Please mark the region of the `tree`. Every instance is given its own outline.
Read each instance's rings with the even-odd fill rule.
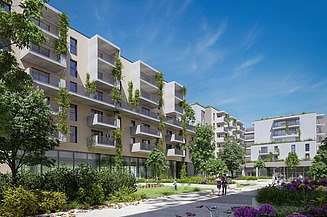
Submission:
[[[289,153],[285,160],[285,164],[293,171],[294,171],[296,167],[300,164],[300,161],[296,153],[297,152],[289,152]],[[292,177],[293,179],[293,175],[292,173]]]
[[[214,157],[215,144],[212,142],[213,138],[213,131],[212,126],[208,125],[199,125],[199,123],[196,127],[196,132],[193,141],[188,144],[189,149],[192,155],[191,154],[191,159],[194,166],[197,171],[201,172],[205,172],[206,170],[206,166],[209,161],[209,159]]]
[[[310,176],[320,179],[326,179],[327,177],[327,137],[322,141],[323,145],[319,147],[319,149],[316,156],[315,155],[313,163],[312,165],[309,169],[309,172]]]
[[[236,143],[231,141],[229,141],[225,143],[220,153],[219,152],[219,157],[224,161],[227,166],[228,169],[231,173],[232,177],[235,170],[239,169],[241,164],[244,164],[244,151],[242,147]]]
[[[228,169],[225,163],[219,158],[210,158],[207,164],[206,165],[206,173],[209,175],[226,174],[228,171]]]
[[[0,136],[0,163],[6,163],[10,168],[14,184],[15,183],[18,170],[24,165],[32,166],[40,164],[49,166],[52,165],[52,161],[48,160],[44,153],[59,146],[59,141],[53,138],[57,131],[57,127],[51,116],[51,110],[47,102],[44,94],[38,90],[35,90],[31,87],[28,91],[20,92],[15,92],[6,90],[3,85],[0,85],[0,113],[2,114],[0,120],[0,126],[2,126]]]
[[[162,168],[162,164],[163,166],[165,161],[165,157],[164,153],[157,148],[154,148],[149,154],[149,156],[146,161],[146,166],[150,168],[152,170],[153,174],[154,177],[158,178],[160,174],[160,171],[165,168]]]
[[[195,117],[195,113],[190,104],[188,103],[186,103],[185,106],[185,111],[186,123],[189,124],[191,123],[192,124],[194,123],[196,119]]]
[[[258,175],[260,176],[260,172],[261,170],[265,170],[266,168],[265,162],[263,160],[260,160],[256,161],[256,162],[254,166],[254,170],[256,168],[258,168],[258,172],[259,174]]]
[[[20,2],[18,6],[23,10],[20,14],[14,11],[8,12],[0,9],[0,103],[0,163],[6,163],[10,168],[12,173],[13,181],[15,184],[17,172],[22,165],[27,165],[31,166],[39,164],[50,165],[52,162],[46,159],[45,152],[53,149],[59,145],[59,141],[54,139],[57,129],[51,117],[51,112],[49,106],[43,93],[32,88],[32,78],[20,67],[12,50],[12,45],[20,49],[29,48],[31,43],[38,45],[48,41],[42,30],[30,19],[42,20],[42,15],[41,10],[44,6],[45,1],[37,0],[26,0]],[[6,4],[12,6],[12,0],[5,0],[0,3],[1,5]]]

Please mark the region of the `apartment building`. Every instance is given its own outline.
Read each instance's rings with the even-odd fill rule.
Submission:
[[[55,160],[58,165],[64,164],[70,167],[76,167],[79,162],[86,162],[95,168],[102,167],[115,168],[115,142],[113,134],[116,128],[122,128],[123,158],[124,167],[134,173],[136,177],[147,177],[151,175],[145,164],[149,152],[156,147],[156,139],[163,138],[166,157],[166,163],[169,168],[166,172],[167,177],[179,177],[179,166],[181,159],[185,157],[188,175],[193,175],[194,170],[190,160],[188,151],[180,150],[181,145],[191,140],[195,132],[194,126],[187,126],[187,139],[183,139],[181,135],[182,127],[181,116],[185,113],[178,103],[184,99],[181,91],[183,86],[175,81],[165,82],[164,89],[164,105],[163,109],[165,128],[163,132],[159,131],[158,89],[156,77],[158,70],[140,60],[133,62],[121,56],[121,48],[105,38],[97,34],[90,38],[70,27],[68,33],[68,39],[69,51],[67,55],[61,55],[59,59],[55,58],[54,45],[59,36],[58,23],[61,12],[47,4],[43,11],[43,21],[34,20],[35,24],[39,26],[49,39],[49,43],[38,46],[31,44],[31,48],[14,49],[17,58],[21,66],[33,77],[35,85],[43,89],[55,116],[60,109],[57,103],[59,88],[64,87],[69,90],[71,102],[67,123],[70,129],[69,137],[59,132],[60,147],[47,153],[48,158]],[[140,97],[140,105],[135,106],[129,103],[128,96],[129,81],[133,83],[133,92],[139,89]],[[115,53],[123,65],[121,81],[115,79],[112,72],[115,66]],[[86,73],[89,73],[91,81],[96,81],[96,92],[90,94],[86,87]],[[123,99],[121,103],[113,103],[112,92],[115,87],[121,91]],[[32,170],[41,171],[47,168],[33,167]],[[89,144],[94,138],[94,144],[90,149]],[[12,10],[20,10],[16,6]]]
[[[245,135],[245,140],[247,147],[247,159],[254,161],[259,160],[264,160],[268,158],[271,162],[266,162],[267,170],[267,174],[271,175],[275,173],[285,174],[288,178],[291,175],[285,165],[284,161],[290,152],[296,152],[300,160],[300,166],[297,168],[296,173],[306,174],[309,167],[312,163],[312,160],[317,153],[322,141],[326,136],[326,120],[324,114],[318,114],[314,112],[294,115],[267,118],[253,122],[253,127],[246,130]],[[250,163],[246,166],[252,169],[254,163]],[[248,173],[252,173],[251,169],[246,172]]]
[[[226,111],[220,111],[213,107],[209,106],[205,107],[198,103],[194,103],[190,105],[195,112],[196,120],[194,124],[207,124],[213,126],[214,136],[214,142],[216,146],[215,155],[217,156],[220,149],[223,145],[225,143],[229,140],[233,141],[237,143],[242,146],[244,145],[245,137],[245,129],[243,121],[238,120],[234,117],[229,115]]]

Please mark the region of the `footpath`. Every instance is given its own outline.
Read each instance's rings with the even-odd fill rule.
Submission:
[[[150,199],[137,205],[126,206],[120,209],[113,209],[107,208],[100,210],[91,210],[85,213],[80,213],[74,214],[78,217],[173,217],[186,216],[186,212],[196,213],[196,217],[211,217],[209,210],[205,207],[218,207],[217,212],[219,217],[224,217],[233,216],[231,213],[231,208],[244,205],[257,207],[256,202],[254,198],[256,194],[257,189],[265,186],[269,183],[262,183],[256,186],[248,186],[240,189],[228,190],[226,196],[217,196],[217,191],[215,191],[215,195],[211,197],[210,194],[210,190],[168,196],[155,199]],[[204,187],[212,187],[207,185]]]

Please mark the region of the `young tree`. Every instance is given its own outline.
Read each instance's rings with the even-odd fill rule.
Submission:
[[[45,154],[45,152],[59,146],[59,141],[53,138],[58,130],[51,116],[51,111],[49,106],[43,93],[38,90],[31,88],[27,91],[21,92],[16,92],[8,91],[0,84],[0,113],[2,114],[0,120],[0,126],[4,126],[0,130],[0,163],[6,163],[10,168],[14,184],[15,182],[17,173],[20,168],[24,165],[32,166],[40,164],[47,165],[51,165],[52,161],[48,160]]]
[[[256,161],[256,162],[254,166],[254,169],[258,168],[258,170],[259,174],[258,174],[260,177],[260,171],[262,170],[266,170],[266,166],[264,161],[263,160],[260,160]]]
[[[200,172],[205,172],[206,170],[206,166],[209,161],[209,159],[213,157],[215,148],[215,145],[212,140],[213,138],[213,130],[211,126],[209,125],[198,125],[197,124],[195,132],[196,131],[193,141],[188,144],[189,149],[191,153],[192,154],[191,159],[196,170]]]
[[[159,178],[160,172],[163,168],[162,167],[164,164],[165,160],[165,156],[163,152],[156,148],[154,148],[149,154],[149,156],[146,161],[146,166],[149,167],[152,171],[155,178]]]
[[[228,169],[231,173],[232,177],[235,170],[239,169],[241,164],[244,164],[244,151],[242,147],[236,143],[231,141],[229,141],[225,143],[222,149],[219,154],[219,157],[224,161],[227,166]]]
[[[210,158],[207,164],[206,165],[206,173],[209,175],[226,174],[228,171],[226,164],[219,158]]]
[[[327,137],[322,141],[323,145],[319,147],[319,149],[316,156],[315,155],[313,163],[309,170],[310,177],[311,176],[320,179],[326,179],[327,177]]]
[[[285,160],[285,164],[294,172],[295,168],[300,164],[300,161],[296,153],[297,152],[289,152],[289,153]],[[292,177],[293,179],[293,175],[292,173]]]

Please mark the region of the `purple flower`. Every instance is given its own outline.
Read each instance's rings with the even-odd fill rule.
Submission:
[[[301,214],[291,214],[287,216],[285,217],[307,217],[305,215]]]
[[[296,187],[292,186],[288,189],[292,192],[294,192],[298,189]]]
[[[265,204],[261,205],[258,211],[259,215],[275,216],[275,212],[273,207],[269,204]]]
[[[258,217],[259,215],[259,211],[252,207],[240,206],[242,207],[237,208],[234,213],[234,217]]]

